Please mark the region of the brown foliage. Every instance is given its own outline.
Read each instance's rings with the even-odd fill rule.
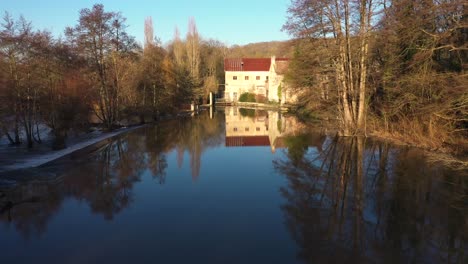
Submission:
[[[235,45],[229,48],[228,53],[228,57],[237,58],[263,58],[273,56],[291,58],[294,52],[294,48],[293,41],[269,41],[271,42],[266,42],[252,43],[244,45]]]

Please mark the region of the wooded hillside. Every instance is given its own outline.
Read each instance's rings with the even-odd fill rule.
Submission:
[[[273,41],[269,42],[250,43],[246,45],[235,45],[229,48],[228,53],[228,57],[235,58],[247,57],[252,58],[267,58],[272,56],[281,57],[292,57],[294,49],[293,41]]]

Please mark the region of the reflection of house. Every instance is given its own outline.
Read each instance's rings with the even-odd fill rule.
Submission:
[[[245,116],[240,112],[238,108],[226,108],[226,146],[269,146],[268,129],[268,116],[255,116],[255,110],[249,109],[244,109],[248,115],[250,110],[253,113],[249,116]]]
[[[229,102],[236,101],[238,100],[241,94],[249,92],[249,93],[253,93],[270,101],[280,102],[287,102],[291,101],[295,98],[290,95],[286,85],[284,84],[283,79],[288,67],[289,59],[285,58],[275,58],[274,56],[270,58],[227,58],[224,62],[225,78],[226,82],[225,87],[225,100]]]
[[[293,117],[285,117],[281,116],[281,113],[273,111],[257,111],[253,109],[240,109],[236,107],[226,108],[226,138],[225,145],[228,147],[271,146],[272,152],[275,152],[276,148],[284,148],[284,142],[282,137],[286,135],[294,134],[294,132],[302,127],[298,121]]]

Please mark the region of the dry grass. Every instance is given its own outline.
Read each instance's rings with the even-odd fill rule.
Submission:
[[[461,171],[465,171],[465,173],[468,177],[468,160],[463,160],[459,158],[446,153],[436,153],[430,152],[432,153],[427,153],[428,160],[429,162],[441,164],[454,170]]]
[[[462,135],[464,134],[451,133],[449,128],[441,123],[433,122],[422,118],[413,120],[407,119],[402,119],[397,123],[385,124],[380,120],[373,118],[368,124],[368,130],[372,136],[390,140],[395,143],[401,145],[409,145],[443,153],[450,153],[456,155],[465,155],[468,151],[468,138]]]

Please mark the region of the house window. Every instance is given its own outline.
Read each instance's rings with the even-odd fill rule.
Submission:
[[[249,80],[249,76],[245,76],[245,80]]]
[[[233,80],[237,80],[237,76],[233,76]]]
[[[256,76],[256,80],[260,80],[260,76]]]
[[[237,132],[237,127],[234,127],[233,130],[235,132]]]
[[[260,127],[256,127],[256,131],[260,131]]]
[[[248,132],[249,131],[249,127],[245,127],[245,131]]]
[[[269,80],[269,76],[266,76],[266,80]]]

